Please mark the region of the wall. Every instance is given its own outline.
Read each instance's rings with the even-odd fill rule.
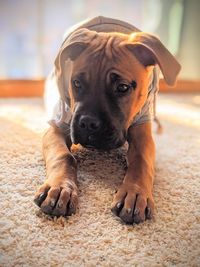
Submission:
[[[113,1],[101,0],[16,0],[0,0],[0,78],[38,78],[46,76],[51,68],[58,49],[62,40],[63,34],[67,28],[80,21],[100,14],[105,16],[109,16],[124,20],[133,24],[143,30],[158,34],[163,42],[179,59],[183,66],[181,77],[188,79],[200,79],[200,54],[198,50],[199,38],[198,32],[200,8],[200,1],[196,0],[124,0],[117,0]]]

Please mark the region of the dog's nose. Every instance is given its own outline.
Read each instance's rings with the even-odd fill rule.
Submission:
[[[101,127],[101,123],[99,119],[96,117],[91,116],[87,115],[82,115],[79,120],[79,127],[83,130],[85,130],[93,133],[98,131]]]

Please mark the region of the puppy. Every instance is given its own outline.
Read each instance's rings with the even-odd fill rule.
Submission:
[[[165,80],[169,85],[173,85],[180,70],[180,65],[163,45],[158,38],[150,34],[142,32],[130,24],[121,21],[103,17],[97,17],[79,25],[70,32],[64,40],[56,58],[54,70],[48,79],[46,85],[46,98],[51,90],[58,90],[59,100],[49,122],[51,126],[43,137],[43,152],[46,165],[47,179],[37,192],[35,196],[35,202],[45,213],[57,216],[68,216],[75,213],[78,203],[77,172],[77,165],[76,160],[70,151],[71,145],[80,143],[83,147],[105,150],[113,149],[122,146],[127,140],[129,145],[127,154],[128,166],[124,179],[115,196],[111,208],[112,212],[118,216],[126,223],[139,223],[152,218],[154,211],[153,186],[155,153],[155,149],[151,131],[152,110],[158,88],[160,68]]]

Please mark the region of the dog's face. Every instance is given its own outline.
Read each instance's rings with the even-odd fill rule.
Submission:
[[[93,147],[101,149],[109,149],[121,146],[126,141],[127,131],[134,117],[146,100],[147,97],[148,87],[151,72],[151,68],[145,68],[132,54],[128,49],[120,48],[116,40],[113,38],[112,43],[108,43],[110,38],[107,39],[104,37],[105,46],[99,49],[94,45],[90,44],[88,48],[73,62],[71,77],[69,88],[70,88],[71,107],[73,111],[73,116],[71,124],[71,129],[72,139],[74,143],[79,143],[85,146]]]
[[[65,56],[70,58],[72,62],[68,86],[70,99],[70,106],[73,116],[71,122],[71,136],[73,143],[105,150],[119,147],[124,144],[127,138],[127,132],[135,116],[140,110],[146,101],[148,94],[148,88],[152,78],[153,66],[157,63],[154,56],[146,46],[142,47],[138,44],[133,46],[130,42],[130,36],[113,33],[97,33],[90,30],[85,32],[80,32],[80,35],[73,37],[69,45],[63,49]]]

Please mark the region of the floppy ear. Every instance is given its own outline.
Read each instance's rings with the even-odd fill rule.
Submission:
[[[86,48],[91,41],[95,38],[97,34],[95,31],[91,31],[85,28],[83,28],[76,31],[67,37],[67,38],[62,44],[58,54],[55,60],[55,64],[56,70],[57,73],[62,72],[62,69],[64,64],[67,59],[75,60]]]
[[[130,37],[126,43],[125,44],[126,47],[133,52],[137,59],[145,66],[154,65],[158,64],[161,70],[165,80],[166,81],[168,85],[174,85],[176,81],[177,76],[181,68],[180,64],[179,64],[175,58],[167,49],[156,36],[146,33],[142,32],[138,32],[130,35]]]
[[[54,63],[55,65],[55,72],[57,80],[57,84],[60,92],[60,94],[63,99],[65,98],[64,93],[64,81],[63,79],[65,62],[70,59],[72,61],[76,59],[88,46],[91,41],[96,37],[97,33],[98,32],[87,30],[89,29],[83,28],[78,30],[77,30],[69,35],[62,44]]]

